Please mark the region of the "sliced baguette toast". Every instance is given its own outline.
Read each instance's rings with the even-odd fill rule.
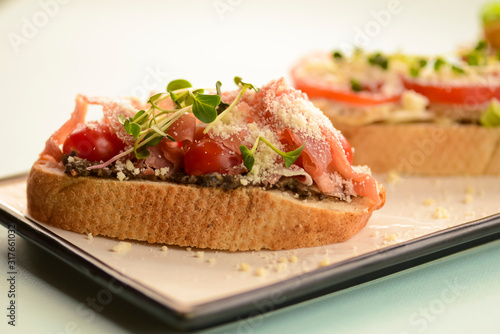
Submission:
[[[91,177],[74,177],[64,174],[62,164],[39,159],[33,166],[28,179],[27,188],[28,211],[32,218],[66,230],[110,237],[176,245],[229,250],[252,250],[269,249],[274,250],[318,246],[347,240],[363,228],[374,211],[385,203],[385,189],[379,184],[381,203],[376,207],[370,199],[356,196],[350,202],[333,199],[315,200],[300,200],[289,193],[275,190],[265,190],[255,187],[242,187],[227,191],[216,188],[210,188],[159,181],[120,180]]]

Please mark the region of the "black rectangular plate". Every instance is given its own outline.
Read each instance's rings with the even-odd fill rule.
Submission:
[[[6,227],[13,226],[17,234],[50,252],[93,280],[104,286],[113,278],[123,285],[124,290],[121,295],[131,303],[145,310],[170,326],[182,330],[193,330],[207,328],[250,316],[260,314],[356,285],[406,269],[500,238],[500,214],[494,215],[450,228],[364,254],[324,267],[260,288],[196,306],[189,313],[178,310],[165,298],[144,285],[118,272],[103,262],[50,231],[40,224],[27,218],[0,201],[0,223]]]

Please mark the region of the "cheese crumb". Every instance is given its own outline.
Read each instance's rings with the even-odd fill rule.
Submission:
[[[69,164],[70,163],[74,162],[74,157],[72,156],[68,156],[67,160]]]
[[[287,263],[281,262],[277,264],[276,269],[277,272],[281,272],[287,269]]]
[[[387,177],[387,182],[390,184],[395,184],[401,182],[401,177],[396,171],[392,170],[388,172]]]
[[[247,263],[240,263],[239,268],[240,272],[241,271],[247,272],[251,270],[251,266]]]
[[[475,217],[476,214],[475,211],[467,211],[465,214],[466,217]]]
[[[431,198],[427,198],[425,199],[423,204],[426,206],[431,206],[435,204],[435,200]]]
[[[212,266],[216,263],[216,259],[214,258],[210,258],[208,261],[208,263]]]
[[[464,199],[464,203],[467,204],[469,204],[473,202],[474,198],[472,194],[468,193],[467,193]]]
[[[371,237],[378,238],[380,234],[381,233],[377,230],[375,231],[371,234]]]
[[[475,192],[475,188],[471,186],[467,187],[466,186],[465,193],[468,194],[474,194]]]
[[[259,267],[256,271],[256,275],[260,277],[263,277],[267,275],[267,270],[265,268],[261,267]]]
[[[204,256],[204,252],[202,251],[197,251],[195,254],[196,257],[199,258],[203,258]]]
[[[127,242],[119,242],[119,244],[114,246],[112,249],[112,251],[120,253],[126,252],[130,250],[131,248],[131,243]]]
[[[297,263],[298,261],[298,260],[297,256],[293,255],[290,257],[290,262],[293,263]]]
[[[190,247],[186,247],[186,251],[189,252],[193,251],[192,250],[192,248]]]
[[[320,261],[319,265],[320,267],[324,267],[330,265],[330,259],[328,258],[324,258],[324,259]]]
[[[162,252],[167,252],[168,251],[168,247],[166,246],[162,246],[161,249]]]
[[[126,179],[126,175],[121,171],[120,170],[117,174],[117,179],[118,177],[119,181],[124,181]]]
[[[93,239],[93,237],[92,233],[88,233],[87,235],[87,239],[90,241],[94,240]]]
[[[288,261],[289,260],[285,257],[281,257],[279,260],[280,263],[287,263]]]
[[[435,210],[434,217],[436,219],[445,219],[449,218],[449,216],[448,212],[445,208],[439,207]]]
[[[126,167],[128,171],[133,171],[135,168],[134,164],[129,160],[127,160],[126,163]]]
[[[390,243],[394,243],[397,239],[395,234],[385,234],[384,237],[384,241]]]

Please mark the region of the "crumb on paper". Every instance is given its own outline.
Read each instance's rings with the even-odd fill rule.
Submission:
[[[166,246],[162,246],[161,249],[161,251],[166,253],[168,251],[168,247]]]
[[[289,260],[285,257],[281,257],[279,260],[280,263],[287,263],[288,261]]]
[[[322,267],[324,267],[330,265],[330,260],[329,258],[325,258],[319,262],[319,266]]]
[[[93,237],[92,233],[88,233],[87,235],[87,239],[90,241],[94,240],[93,239]]]
[[[276,271],[279,272],[285,271],[287,268],[287,263],[285,262],[281,262],[276,265]]]
[[[127,242],[120,241],[119,244],[115,245],[112,249],[113,252],[116,252],[121,253],[129,251],[131,248],[131,243]]]
[[[267,270],[265,268],[261,267],[259,267],[256,271],[256,275],[260,277],[263,277],[267,275]]]
[[[395,242],[397,239],[396,234],[385,234],[384,237],[384,241],[389,242]]]
[[[467,211],[465,214],[466,217],[475,217],[476,214],[475,211]]]
[[[423,203],[426,206],[431,206],[435,204],[435,200],[431,198],[426,198]]]
[[[192,250],[192,248],[190,247],[186,247],[186,251],[189,252],[193,251]]]
[[[474,200],[474,196],[472,194],[468,193],[465,195],[464,202],[465,204],[469,204],[473,202]]]
[[[442,207],[438,207],[434,213],[434,218],[437,219],[448,219],[449,217],[449,215],[448,210]]]
[[[243,263],[245,262],[239,264],[239,270],[242,271],[246,272],[250,271],[252,267],[247,263]]]
[[[199,258],[203,258],[204,256],[204,251],[197,251],[195,254],[196,257]]]
[[[380,234],[381,233],[377,230],[373,232],[370,236],[374,238],[378,238]]]
[[[208,261],[209,265],[213,266],[216,262],[216,259],[212,257],[212,259],[211,257]]]
[[[471,186],[469,186],[465,188],[465,193],[467,194],[471,194],[471,195],[475,193],[475,188]]]
[[[298,260],[297,256],[293,255],[290,257],[290,262],[293,263],[297,263],[298,261]]]
[[[387,177],[387,182],[390,184],[395,184],[401,182],[401,177],[397,171],[393,170],[392,170],[388,172]]]
[[[359,246],[356,245],[352,246],[353,251],[356,256],[358,253],[358,247]]]

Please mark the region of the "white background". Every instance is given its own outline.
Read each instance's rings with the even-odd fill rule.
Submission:
[[[0,134],[1,151],[7,162],[0,169],[0,176],[28,170],[47,139],[70,115],[76,93],[106,95],[135,94],[142,95],[151,88],[162,89],[170,80],[183,77],[200,86],[211,86],[221,79],[224,89],[233,89],[232,79],[236,74],[253,83],[262,84],[272,79],[287,75],[291,65],[302,55],[311,50],[328,50],[357,42],[366,48],[393,51],[401,49],[414,53],[434,53],[449,52],[461,43],[473,42],[480,33],[478,14],[482,1],[421,0],[292,1],[206,0],[193,1],[65,0],[0,0],[0,98],[2,119]]]

